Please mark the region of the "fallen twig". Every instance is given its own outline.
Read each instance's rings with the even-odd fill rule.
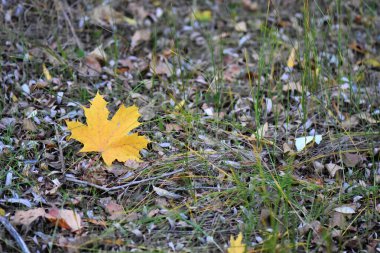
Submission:
[[[23,253],[30,253],[30,251],[20,235],[19,234],[9,221],[3,216],[0,216],[0,222],[6,229],[16,241],[20,248]]]
[[[135,181],[125,184],[108,188],[106,187],[95,184],[85,181],[79,180],[75,178],[67,176],[66,175],[66,180],[74,183],[81,184],[89,186],[105,191],[113,191],[125,188],[130,186],[135,185],[146,182],[161,178],[167,177],[178,173],[184,171],[184,169],[183,168],[171,172],[165,173],[161,175],[140,180]]]

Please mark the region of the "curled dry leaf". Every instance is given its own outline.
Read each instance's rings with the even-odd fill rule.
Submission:
[[[59,227],[69,230],[72,232],[76,232],[80,230],[82,227],[82,223],[80,215],[76,212],[72,210],[70,210],[53,208],[49,210],[49,211],[45,216],[50,222],[58,224]]]
[[[177,199],[182,198],[182,196],[178,194],[173,193],[161,188],[153,186],[153,189],[157,194],[158,195],[162,197],[164,197],[172,199]]]
[[[355,209],[351,206],[343,206],[335,208],[334,207],[334,211],[344,214],[352,214],[356,213]]]
[[[103,45],[100,45],[97,47],[92,51],[91,51],[89,55],[92,56],[99,61],[104,62],[106,62],[108,57],[107,56],[106,51],[105,53]]]
[[[334,177],[337,171],[342,170],[344,170],[343,167],[337,165],[333,163],[328,163],[330,164],[326,164],[325,167],[328,171],[331,177]]]
[[[300,137],[295,139],[295,145],[298,152],[303,150],[306,146],[308,144],[312,142],[313,141],[315,141],[316,144],[320,144],[320,143],[322,140],[322,135],[314,135],[316,136],[312,136]]]
[[[52,79],[52,77],[50,73],[45,64],[42,65],[43,73],[47,81],[51,81]]]

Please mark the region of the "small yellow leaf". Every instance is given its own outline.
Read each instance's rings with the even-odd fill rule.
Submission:
[[[174,108],[174,111],[178,111],[182,109],[183,108],[185,104],[185,100],[183,100],[177,104]]]
[[[290,53],[289,57],[287,61],[287,65],[289,68],[293,68],[296,64],[296,49],[293,47]]]
[[[195,20],[196,20],[200,22],[209,22],[211,20],[212,16],[212,12],[209,10],[205,10],[203,11],[196,11],[193,13]]]
[[[49,71],[46,67],[44,63],[42,66],[43,70],[43,73],[47,81],[50,81],[52,79],[51,75]]]
[[[84,145],[80,152],[100,152],[105,163],[109,166],[116,159],[121,162],[132,160],[140,161],[139,151],[144,148],[146,148],[149,142],[144,136],[140,136],[136,133],[128,135],[129,132],[141,124],[137,121],[140,115],[136,106],[125,107],[124,104],[120,107],[111,120],[108,120],[109,112],[106,106],[108,104],[98,92],[89,108],[84,108],[87,124],[86,125],[76,121],[66,121],[68,128],[71,132],[71,136],[68,138],[72,138],[84,144]]]
[[[235,240],[231,234],[230,241],[230,247],[227,249],[228,253],[244,253],[246,248],[246,245],[242,243],[243,236],[241,232],[240,232]]]
[[[366,59],[362,62],[366,65],[373,68],[380,68],[380,63],[377,59],[371,58],[367,58],[369,59]]]

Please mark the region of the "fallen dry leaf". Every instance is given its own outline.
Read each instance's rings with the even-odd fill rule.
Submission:
[[[108,57],[107,56],[106,51],[105,53],[103,45],[101,45],[97,47],[92,51],[90,52],[89,56],[92,56],[99,61],[106,62]]]
[[[286,92],[290,90],[290,91],[294,91],[294,90],[300,93],[302,93],[303,89],[301,84],[299,83],[301,82],[294,83],[296,82],[290,82],[290,83],[283,86],[283,91]]]
[[[49,210],[49,211],[45,216],[50,222],[55,223],[60,227],[72,231],[70,232],[75,232],[79,231],[82,227],[81,223],[81,219],[80,215],[76,212],[72,210],[62,209],[53,208]]]
[[[157,194],[158,195],[162,197],[165,197],[171,199],[177,199],[182,198],[182,196],[175,193],[173,193],[161,188],[153,186],[153,189]]]
[[[237,32],[247,32],[247,26],[246,22],[242,21],[237,23],[236,22],[235,29]]]
[[[334,177],[337,171],[341,170],[345,170],[342,167],[332,163],[328,163],[330,164],[326,164],[325,167],[328,171],[331,177]]]
[[[351,206],[343,206],[335,208],[334,207],[334,211],[339,212],[337,213],[348,214],[354,214],[356,212],[354,208]]]
[[[11,220],[13,225],[23,225],[27,227],[28,227],[36,220],[41,217],[45,217],[45,209],[43,208],[34,208],[36,209],[32,209],[24,211],[20,210],[16,211],[14,216],[13,216]]]
[[[240,232],[236,238],[235,240],[231,234],[230,241],[230,247],[227,249],[228,253],[244,253],[245,251],[246,245],[242,243],[243,236],[241,232]]]
[[[314,135],[316,136],[311,136],[299,137],[295,139],[295,145],[298,152],[303,150],[307,145],[313,141],[315,141],[316,144],[320,144],[320,143],[322,140],[322,135]]]
[[[248,0],[242,0],[242,3],[245,8],[251,11],[257,11],[258,9],[258,3],[256,1]]]
[[[72,138],[84,144],[84,147],[78,152],[101,152],[103,160],[109,167],[115,159],[121,162],[129,160],[134,160],[139,161],[140,159],[139,151],[144,148],[146,148],[149,141],[144,136],[140,136],[136,133],[127,135],[131,130],[139,126],[140,124],[137,120],[140,115],[136,106],[126,107],[122,104],[111,120],[108,120],[109,112],[106,106],[108,104],[98,92],[88,109],[83,107],[86,116],[87,126],[77,121],[66,121],[68,128],[71,132],[71,136],[68,138]]]
[[[341,123],[342,127],[345,129],[349,129],[353,128],[359,124],[359,120],[358,117],[354,116],[352,116],[348,118]]]
[[[110,201],[109,203],[105,205],[105,209],[110,215],[108,218],[108,219],[113,220],[117,220],[123,218],[125,215],[126,214],[124,209],[123,206],[118,204],[114,201]]]
[[[173,74],[172,68],[173,69],[172,65],[168,62],[158,61],[158,64],[156,60],[152,60],[151,65],[150,63],[150,68],[153,73],[157,75],[165,75],[169,77]]]
[[[283,144],[283,150],[284,154],[294,155],[295,153],[294,149],[293,151],[292,148],[288,145],[290,144],[284,143]]]
[[[149,41],[151,33],[149,29],[144,29],[142,30],[137,30],[133,35],[131,39],[131,48],[133,49],[142,42],[147,41]]]
[[[353,115],[360,119],[364,120],[368,123],[373,124],[379,123],[380,121],[375,120],[368,112],[363,112]]]
[[[100,5],[94,9],[91,15],[91,21],[96,24],[101,26],[110,27],[114,26],[115,25],[122,24],[126,23],[130,25],[136,25],[136,21],[133,19],[127,17],[122,13],[117,11],[109,5]]]
[[[349,153],[344,153],[342,157],[343,163],[348,167],[354,167],[360,163],[362,160],[363,162],[363,157],[361,155]]]
[[[337,227],[342,229],[346,228],[347,224],[346,223],[346,219],[345,215],[339,212],[334,212],[331,218],[330,222],[330,226],[333,227]]]
[[[99,61],[96,56],[92,55],[87,55],[89,56],[86,56],[83,63],[82,64],[79,68],[79,73],[87,77],[95,77],[99,76],[102,71],[102,67],[100,62]]]

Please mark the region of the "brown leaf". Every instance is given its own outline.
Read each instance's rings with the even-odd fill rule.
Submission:
[[[242,0],[242,3],[244,7],[245,8],[251,11],[255,11],[258,10],[258,3],[256,1],[248,0]]]
[[[295,151],[293,150],[292,149],[288,144],[289,143],[284,142],[286,143],[283,143],[283,150],[284,154],[286,154],[291,155],[291,156],[295,154]]]
[[[346,220],[345,216],[341,213],[337,212],[334,212],[332,217],[330,221],[330,226],[333,227],[338,227],[342,229],[345,229],[346,227]]]
[[[102,67],[100,63],[94,55],[88,55],[84,60],[84,61],[82,64],[79,69],[79,73],[85,76],[91,77],[95,77],[99,76],[102,71]]]
[[[182,130],[181,126],[177,125],[178,124],[174,124],[168,123],[170,124],[166,124],[165,127],[167,132],[178,131]]]
[[[90,52],[89,56],[93,56],[94,58],[100,62],[106,62],[108,57],[104,50],[104,49],[103,45],[101,45],[97,47],[92,51]]]
[[[133,35],[131,39],[131,49],[133,49],[142,42],[151,40],[150,39],[150,37],[151,33],[149,29],[145,29],[141,30],[137,30]]]
[[[316,220],[309,223],[304,224],[298,228],[299,233],[302,235],[304,235],[311,230],[313,231],[313,234],[319,234],[321,232],[322,228],[322,226],[320,222]]]
[[[51,208],[47,214],[45,216],[50,222],[58,224],[59,227],[69,230],[72,232],[76,232],[82,229],[82,227],[81,223],[82,223],[80,215],[76,212],[72,210],[53,208]]]
[[[23,120],[23,129],[27,131],[34,132],[38,129],[37,128],[35,124],[31,119],[25,118]]]
[[[111,27],[115,25],[122,24],[136,25],[136,21],[132,19],[127,17],[122,13],[118,11],[117,11],[109,5],[100,5],[94,9],[90,17],[92,22],[98,25],[107,27]]]
[[[228,82],[233,82],[239,75],[244,68],[240,66],[237,64],[229,64],[229,65],[225,71],[224,70],[223,76],[224,80]]]
[[[36,220],[41,217],[44,217],[45,215],[45,209],[43,208],[34,208],[36,209],[31,209],[26,211],[18,210],[12,218],[11,220],[12,224],[17,225],[23,225],[27,227],[28,227]]]
[[[341,123],[342,127],[345,129],[349,129],[353,128],[359,124],[359,120],[358,117],[354,116],[351,116]]]
[[[355,116],[362,120],[364,120],[369,123],[371,124],[375,124],[380,122],[380,121],[375,120],[370,114],[371,113],[365,112],[360,112],[362,113],[355,114]]]
[[[150,67],[151,71],[155,74],[160,75],[165,75],[169,77],[172,75],[172,69],[173,69],[172,65],[168,62],[159,61],[158,64],[155,60],[151,62]]]
[[[113,220],[117,220],[123,218],[125,215],[126,214],[124,209],[123,206],[122,206],[118,204],[114,201],[113,200],[106,204],[105,209],[110,215],[108,218],[108,219]]]
[[[348,167],[354,167],[360,163],[362,160],[363,162],[363,157],[361,155],[349,153],[344,153],[342,159],[344,164]]]

